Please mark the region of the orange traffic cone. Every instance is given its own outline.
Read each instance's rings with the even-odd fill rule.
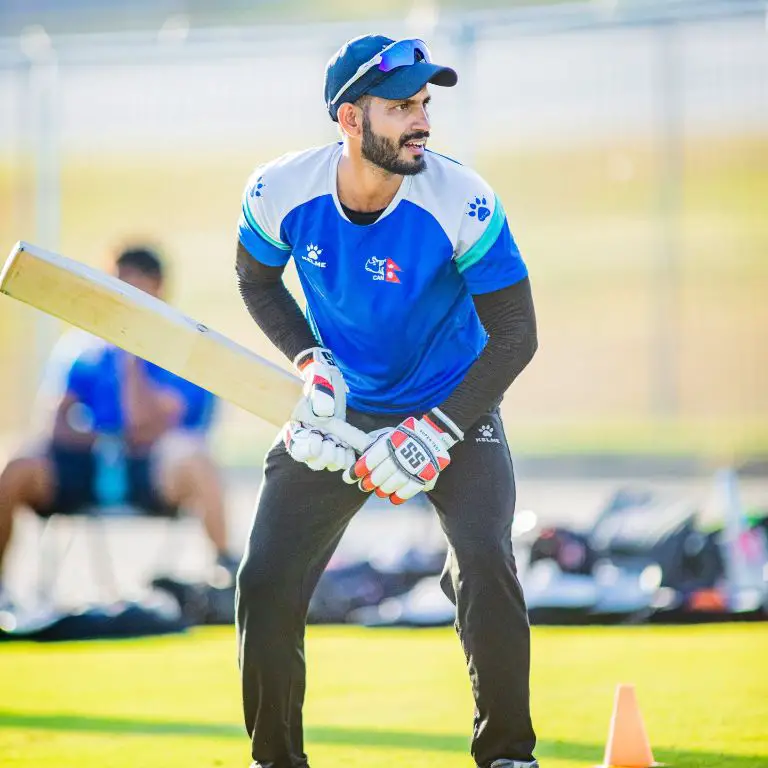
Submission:
[[[661,765],[654,760],[636,697],[634,685],[617,685],[614,706],[603,763],[595,768],[648,768]]]

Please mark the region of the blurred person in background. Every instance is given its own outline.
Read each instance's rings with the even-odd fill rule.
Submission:
[[[59,347],[70,350],[66,364],[54,351],[47,372],[49,380],[42,385],[48,396],[58,391],[56,407],[49,417],[42,444],[10,461],[0,475],[0,602],[11,602],[2,582],[2,563],[10,542],[14,516],[24,506],[43,517],[78,513],[89,507],[133,507],[139,514],[174,518],[182,507],[199,515],[216,553],[217,561],[233,578],[238,562],[228,554],[224,495],[219,473],[209,453],[206,440],[214,411],[215,397],[198,386],[97,338],[78,332],[62,337]],[[135,247],[124,250],[115,258],[114,273],[121,280],[153,296],[163,297],[165,270],[160,256],[151,248]],[[72,358],[72,345],[83,350]]]
[[[253,318],[305,381],[304,396],[268,456],[247,552],[238,575],[237,610],[244,718],[252,744],[253,768],[308,768],[303,742],[302,710],[305,687],[304,630],[310,595],[351,519],[372,491],[396,505],[425,492],[436,510],[450,546],[441,586],[456,607],[456,627],[464,650],[476,706],[471,752],[479,768],[537,768],[529,701],[530,629],[512,550],[511,531],[515,502],[514,470],[498,406],[506,390],[532,358],[537,346],[535,315],[527,268],[512,237],[503,208],[490,186],[475,172],[425,147],[430,131],[428,83],[450,87],[458,81],[454,70],[434,64],[424,41],[367,35],[344,44],[326,67],[325,100],[329,115],[340,127],[343,141],[284,156],[257,169],[245,189],[240,220],[237,269],[240,291]],[[325,417],[342,418],[368,434],[370,442],[361,458],[322,425]],[[282,282],[283,269],[293,256],[307,302],[306,317]]]

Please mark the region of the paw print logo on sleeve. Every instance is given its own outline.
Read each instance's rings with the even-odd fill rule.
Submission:
[[[475,197],[474,201],[468,202],[469,209],[466,214],[472,218],[476,217],[478,221],[483,222],[490,216],[491,212],[488,206],[487,199],[484,197]]]
[[[251,186],[250,194],[251,198],[257,198],[262,197],[263,193],[263,189],[267,186],[263,181],[263,176],[259,176],[255,184]]]

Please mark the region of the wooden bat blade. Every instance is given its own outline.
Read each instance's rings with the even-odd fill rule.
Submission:
[[[99,270],[25,242],[18,242],[0,273],[0,292],[84,330],[157,365],[278,426],[287,421],[301,394],[302,384],[299,379],[257,354],[152,296]],[[365,433],[340,420],[334,420],[332,432],[360,452],[369,442]]]

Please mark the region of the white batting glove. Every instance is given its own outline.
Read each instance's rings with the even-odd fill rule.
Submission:
[[[304,381],[303,396],[293,415],[294,419],[303,420],[308,412],[318,419],[334,417],[346,420],[346,397],[347,387],[342,374],[335,362],[329,349],[318,347],[314,347],[300,352],[292,363]]]
[[[355,464],[345,471],[343,478],[347,483],[358,483],[361,490],[367,492],[374,491],[380,498],[388,498],[394,504],[401,504],[414,496],[419,492],[431,490],[435,485],[439,475],[450,463],[449,449],[464,437],[459,427],[436,407],[420,418],[410,417],[378,438],[366,451]]]
[[[306,465],[314,471],[326,470],[331,471],[337,471],[348,468],[354,465],[356,458],[354,450],[335,436],[297,421],[290,421],[283,429],[283,437],[286,448],[290,456],[295,460]]]

